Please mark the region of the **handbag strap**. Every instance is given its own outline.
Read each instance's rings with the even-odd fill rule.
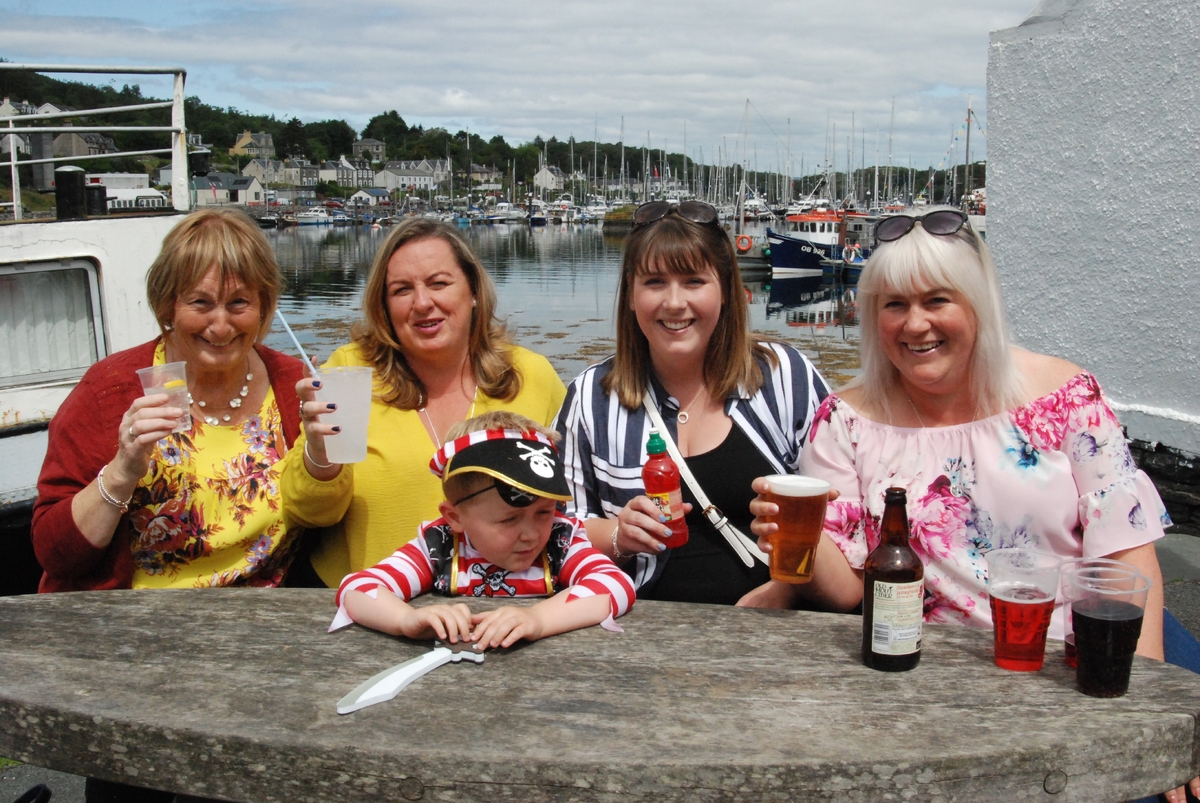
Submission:
[[[767,565],[769,557],[757,547],[756,543],[733,526],[719,509],[713,505],[691,471],[672,438],[648,390],[643,399],[643,405],[666,445],[667,449],[696,500],[701,505],[703,515],[724,537],[744,564],[748,567],[753,567],[756,559]]]

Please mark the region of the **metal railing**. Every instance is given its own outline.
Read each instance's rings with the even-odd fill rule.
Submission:
[[[141,74],[173,75],[173,100],[158,102],[93,109],[76,110],[32,115],[0,116],[0,124],[7,123],[7,128],[0,129],[0,134],[10,137],[10,167],[12,179],[12,202],[1,206],[12,206],[15,221],[23,219],[18,168],[26,165],[170,153],[172,157],[172,202],[177,211],[187,211],[190,207],[187,158],[187,141],[184,111],[184,85],[187,71],[179,67],[106,66],[88,65],[43,65],[0,62],[0,70],[11,71],[21,70],[42,73]],[[55,134],[68,133],[99,133],[103,132],[162,132],[171,134],[171,144],[169,148],[20,160],[18,156],[18,136],[25,133]],[[47,126],[34,124],[49,120],[140,111],[161,108],[171,108],[171,124],[167,126],[102,126],[85,124],[77,126]]]

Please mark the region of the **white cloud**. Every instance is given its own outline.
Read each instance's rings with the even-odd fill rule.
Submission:
[[[188,70],[188,92],[212,104],[309,120],[342,118],[359,129],[375,114],[394,108],[409,122],[463,128],[518,143],[538,135],[590,139],[597,124],[601,140],[617,141],[623,115],[627,142],[681,150],[686,126],[688,151],[711,158],[717,147],[739,148],[748,98],[747,143],[762,170],[783,161],[789,123],[794,161],[819,162],[836,125],[835,153],[843,165],[853,114],[855,163],[865,142],[870,164],[878,131],[884,160],[893,97],[896,103],[893,148],[897,164],[936,165],[965,117],[967,96],[972,94],[977,116],[986,123],[985,74],[989,31],[1018,25],[1032,9],[1035,0],[926,0],[920,3],[849,0],[837,3],[784,0],[670,2],[561,0],[550,4],[328,0],[241,4],[207,0],[166,2],[90,0],[0,0],[0,55],[12,61],[184,65]],[[150,93],[154,82],[132,77]]]

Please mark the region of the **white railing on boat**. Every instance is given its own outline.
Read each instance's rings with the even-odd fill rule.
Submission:
[[[172,155],[172,197],[174,209],[187,212],[190,207],[189,174],[187,167],[187,141],[184,110],[184,89],[186,70],[178,67],[108,66],[80,65],[43,65],[0,62],[0,70],[48,73],[139,74],[170,75],[174,76],[172,100],[141,104],[30,115],[0,116],[0,124],[8,123],[0,133],[10,137],[10,167],[12,179],[12,198],[11,204],[15,221],[23,219],[20,193],[19,166],[168,153]],[[105,132],[162,132],[171,134],[171,144],[168,148],[34,159],[19,159],[16,136],[25,133],[59,134],[66,133],[101,133]],[[101,115],[154,109],[171,108],[171,124],[167,126],[101,126],[88,123],[72,126],[48,126],[37,124],[48,120]]]

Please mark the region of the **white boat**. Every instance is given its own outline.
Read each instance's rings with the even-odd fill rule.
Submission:
[[[297,225],[332,225],[333,219],[326,208],[322,207],[315,207],[302,212],[298,212],[295,216]]]
[[[0,522],[27,516],[36,492],[36,480],[46,452],[48,422],[89,366],[105,356],[152,339],[160,332],[146,301],[145,277],[164,237],[190,207],[184,115],[184,72],[183,68],[115,67],[94,71],[97,75],[162,74],[174,75],[174,100],[151,104],[150,108],[170,108],[172,124],[155,130],[169,135],[169,147],[143,152],[172,154],[172,209],[148,214],[106,215],[89,219],[23,222],[19,204],[20,182],[14,180],[14,221],[0,226]],[[112,125],[102,117],[115,110],[89,109],[57,114],[0,118],[0,126],[52,134],[60,132],[59,117],[83,117],[92,125]],[[76,66],[0,63],[0,70],[31,70],[41,73],[80,72]],[[89,157],[62,157],[72,162]]]

